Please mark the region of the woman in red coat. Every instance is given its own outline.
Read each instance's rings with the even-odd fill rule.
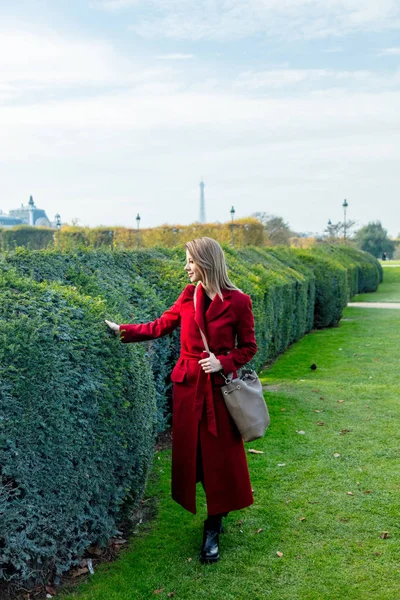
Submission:
[[[196,482],[201,481],[207,498],[208,517],[204,524],[204,533],[201,559],[205,562],[213,562],[219,559],[219,534],[222,529],[222,517],[231,511],[245,508],[253,503],[253,498],[243,441],[226,408],[220,388],[225,382],[222,373],[226,376],[248,363],[257,351],[254,328],[251,299],[234,286],[228,276],[223,250],[215,240],[204,237],[186,243],[186,268],[190,281],[173,306],[159,318],[149,323],[119,325],[106,321],[107,325],[116,332],[124,343],[145,341],[164,336],[180,326],[181,350],[179,359],[171,374],[173,384],[172,451],[172,497],[188,511],[196,514]],[[200,327],[206,336],[211,354],[205,352],[200,332]],[[197,283],[196,310],[194,304],[195,287]]]

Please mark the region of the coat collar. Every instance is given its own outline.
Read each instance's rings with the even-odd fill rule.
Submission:
[[[206,324],[211,321],[215,320],[228,310],[231,303],[231,290],[222,290],[223,302],[217,294],[212,301],[207,311],[206,315],[204,315],[205,303],[205,296],[206,294],[200,281],[197,287],[196,302],[195,320],[198,326],[206,333]]]

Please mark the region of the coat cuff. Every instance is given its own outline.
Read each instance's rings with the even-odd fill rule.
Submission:
[[[134,335],[132,335],[132,325],[130,324],[126,324],[122,325],[123,324],[120,325],[119,334],[121,342],[126,343],[128,343],[134,341]]]
[[[222,364],[224,375],[228,375],[236,370],[232,359],[229,355],[216,355],[216,357],[220,362]]]

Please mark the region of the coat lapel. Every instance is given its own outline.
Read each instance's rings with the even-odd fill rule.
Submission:
[[[210,322],[218,318],[228,310],[230,306],[231,302],[231,294],[230,290],[222,290],[222,294],[224,299],[223,302],[217,294],[214,298],[205,316],[206,322]]]
[[[218,295],[215,296],[206,313],[204,315],[205,303],[205,292],[201,282],[197,286],[196,303],[195,320],[200,329],[207,335],[207,323],[212,321],[218,318],[228,310],[231,304],[231,294],[230,290],[222,290],[222,294],[224,299],[223,302]]]

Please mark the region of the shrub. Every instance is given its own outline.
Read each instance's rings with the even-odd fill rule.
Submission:
[[[383,279],[383,270],[381,264],[370,253],[359,250],[351,246],[346,245],[327,245],[323,244],[315,247],[314,252],[323,254],[334,259],[347,269],[348,279],[348,292],[349,298],[359,293],[376,291],[379,284]]]
[[[12,250],[18,247],[23,247],[35,250],[46,248],[53,246],[55,230],[44,227],[35,227],[24,225],[19,225],[12,228],[2,229],[0,232],[0,247],[4,250]]]
[[[85,297],[74,289],[46,283],[38,284],[9,270],[0,277],[0,546],[0,578],[36,581],[47,577],[50,571],[61,573],[77,562],[89,544],[102,544],[117,531],[116,519],[121,517],[121,510],[134,506],[142,494],[152,459],[155,430],[155,396],[151,370],[142,347],[134,345],[124,348],[102,325],[108,311],[104,300]]]

